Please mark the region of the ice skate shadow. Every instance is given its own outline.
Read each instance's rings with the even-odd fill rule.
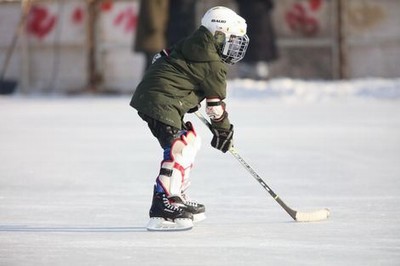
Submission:
[[[133,232],[147,232],[146,227],[114,227],[112,226],[108,227],[86,226],[40,226],[18,225],[0,225],[0,232],[40,232],[59,233],[57,232],[66,233],[117,233],[122,232],[120,233]]]

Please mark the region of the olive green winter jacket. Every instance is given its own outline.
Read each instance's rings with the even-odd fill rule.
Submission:
[[[226,96],[226,83],[227,67],[222,61],[217,50],[217,46],[211,33],[204,27],[200,25],[200,28],[187,38],[177,43],[173,48],[170,55],[162,57],[149,67],[145,73],[142,80],[137,87],[131,100],[130,105],[139,111],[157,120],[180,129],[182,128],[182,121],[183,117],[190,109],[195,107],[206,98],[220,98],[222,101]],[[217,124],[213,122],[213,126],[217,128],[229,129],[230,123],[227,117]]]

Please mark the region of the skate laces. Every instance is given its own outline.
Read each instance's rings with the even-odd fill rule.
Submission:
[[[172,205],[170,201],[167,197],[163,197],[163,199],[164,207],[171,210],[176,211],[180,211],[181,213],[182,209],[181,208],[173,204]]]
[[[196,207],[198,207],[199,203],[195,201],[194,201],[189,200],[185,202],[185,205]]]
[[[197,201],[193,200],[192,200],[184,193],[182,193],[182,197],[185,205],[189,206],[198,207],[199,203]]]

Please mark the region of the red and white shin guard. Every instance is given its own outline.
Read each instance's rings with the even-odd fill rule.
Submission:
[[[194,162],[196,154],[200,148],[201,144],[200,138],[192,128],[185,133],[180,138],[175,140],[171,147],[170,154],[170,160],[166,160],[162,161],[161,166],[160,173],[157,179],[157,181],[162,187],[168,198],[169,197],[178,197],[182,199],[182,191],[186,189],[189,185],[190,172]]]

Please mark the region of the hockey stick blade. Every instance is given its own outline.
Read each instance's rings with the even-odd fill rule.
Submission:
[[[280,198],[264,181],[255,171],[240,155],[235,148],[231,147],[229,151],[242,166],[249,172],[276,201],[295,221],[300,222],[313,222],[325,220],[331,215],[329,209],[323,209],[311,212],[299,212],[292,209],[283,202]],[[211,125],[209,121],[198,111],[194,114],[211,130]]]
[[[301,222],[313,222],[325,220],[329,218],[330,214],[330,213],[329,209],[325,209],[327,208],[311,212],[296,212],[295,219],[296,221]]]

